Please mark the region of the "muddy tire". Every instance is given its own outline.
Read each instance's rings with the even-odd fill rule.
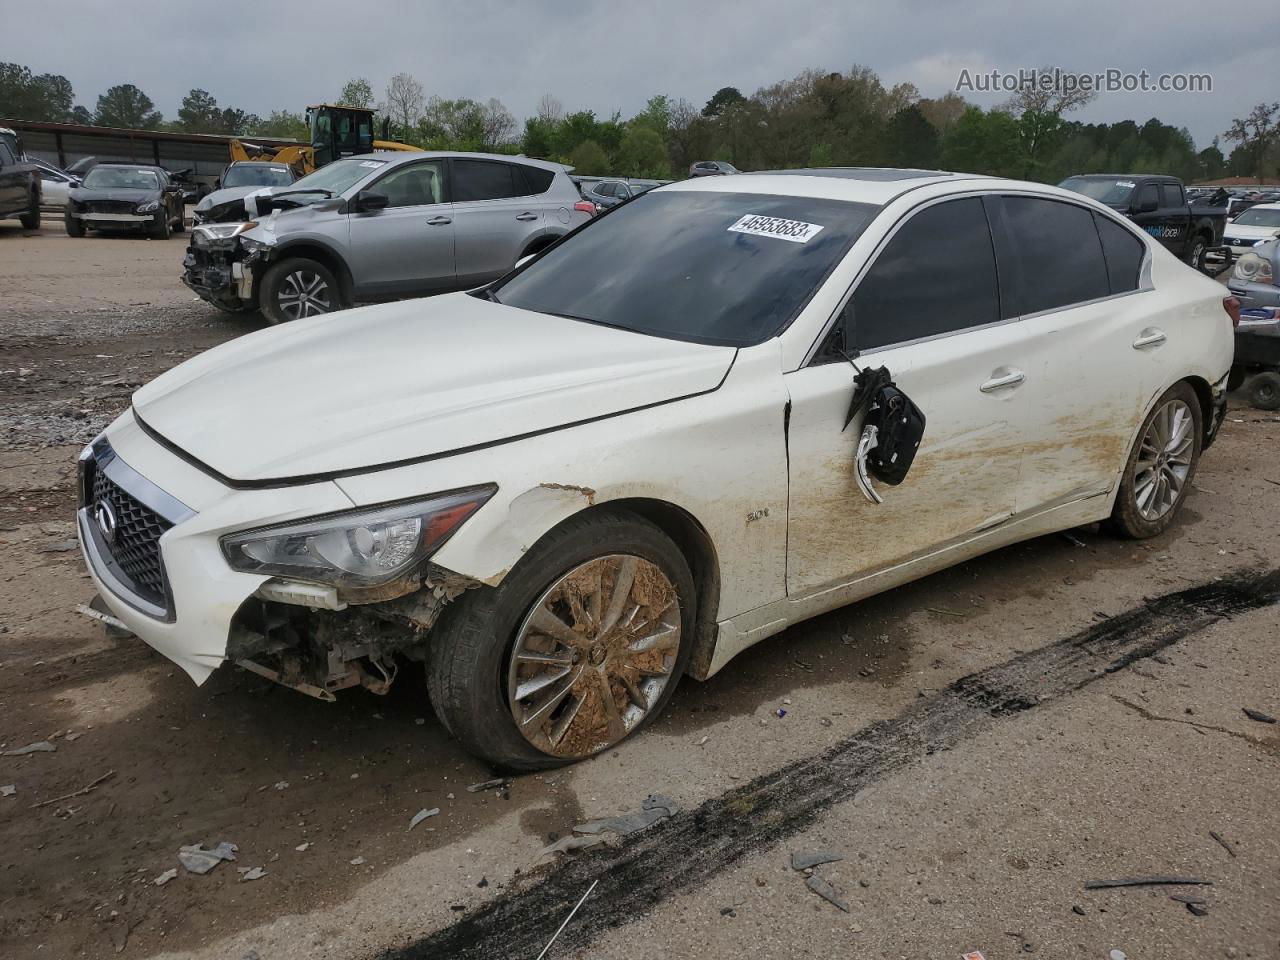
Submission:
[[[652,721],[668,704],[692,653],[696,603],[695,588],[687,561],[672,541],[655,525],[628,512],[599,509],[571,518],[536,545],[496,588],[471,589],[447,608],[431,634],[427,664],[428,691],[437,717],[468,751],[505,770],[532,770],[560,766],[605,751]]]
[[[65,229],[68,236],[79,238],[85,236],[85,227],[83,221],[67,214],[64,218]]]
[[[1268,371],[1254,375],[1248,382],[1246,389],[1249,402],[1253,407],[1263,410],[1270,411],[1280,410],[1280,373]]]
[[[330,270],[322,264],[307,258],[289,258],[273,265],[263,273],[259,289],[259,303],[262,314],[272,325],[343,309],[339,284]]]
[[[1202,449],[1203,439],[1203,416],[1198,397],[1189,384],[1182,382],[1173,386],[1159,398],[1144,421],[1125,466],[1115,504],[1108,525],[1113,533],[1131,539],[1146,539],[1162,533],[1172,522],[1190,490]]]
[[[1185,262],[1190,266],[1202,272],[1206,272],[1206,254],[1208,250],[1209,240],[1202,234],[1198,234],[1192,238],[1191,244],[1186,254]]]
[[[41,217],[38,197],[34,193],[31,197],[29,210],[20,216],[19,220],[22,227],[27,230],[36,230],[40,228]]]

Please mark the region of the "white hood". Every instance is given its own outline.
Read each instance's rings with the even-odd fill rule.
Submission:
[[[1235,238],[1256,240],[1261,239],[1271,239],[1280,234],[1280,227],[1270,226],[1258,226],[1229,223],[1224,230],[1224,240],[1228,241]]]
[[[208,467],[235,481],[256,482],[346,472],[452,452],[713,390],[722,382],[736,353],[733,348],[685,343],[517,309],[460,293],[356,309],[294,322],[241,337],[185,362],[140,389],[133,397],[134,411],[149,428]]]

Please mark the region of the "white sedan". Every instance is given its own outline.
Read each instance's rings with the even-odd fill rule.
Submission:
[[[406,665],[423,664],[438,717],[474,753],[511,769],[536,769],[590,756],[631,735],[664,709],[684,673],[707,679],[743,650],[803,620],[1017,541],[1100,520],[1124,537],[1153,537],[1170,526],[1220,422],[1238,304],[1123,218],[1078,194],[1031,183],[912,171],[843,169],[695,179],[656,189],[603,215],[486,288],[315,317],[242,337],[183,364],[136,392],[132,407],[82,453],[79,531],[92,579],[118,620],[201,682],[228,661],[322,699],[356,684],[382,693]]]

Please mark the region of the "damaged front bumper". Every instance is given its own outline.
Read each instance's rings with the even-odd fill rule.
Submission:
[[[237,237],[223,239],[211,238],[198,228],[193,230],[192,239],[183,261],[183,282],[205,301],[224,309],[237,311],[256,309],[256,276],[266,258],[261,251],[247,250]]]
[[[222,553],[220,538],[252,522],[279,523],[352,509],[352,501],[332,481],[263,490],[232,490],[175,455],[147,436],[128,412],[81,454],[78,533],[88,572],[111,616],[201,684],[227,661],[311,695],[331,701],[336,690],[358,685],[383,694],[395,678],[397,657],[423,658],[426,634],[448,602],[479,583],[429,564],[349,606],[328,587],[232,570]]]

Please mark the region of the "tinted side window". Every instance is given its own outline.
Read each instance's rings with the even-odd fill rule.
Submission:
[[[1159,204],[1160,198],[1156,184],[1152,183],[1147,183],[1142,185],[1134,202],[1140,207],[1145,203],[1152,202]]]
[[[1163,194],[1163,206],[1169,207],[1180,206],[1184,204],[1181,185],[1174,183],[1162,183],[1161,187]]]
[[[0,142],[0,165],[10,165],[15,163],[16,161],[7,144]]]
[[[1101,244],[1091,211],[1069,203],[1028,197],[1004,196],[1003,202],[1016,253],[1021,262],[1022,287],[1020,313],[1029,314],[1104,297],[1111,292]]]
[[[384,194],[388,199],[387,207],[394,207],[428,205],[442,202],[442,182],[440,163],[436,161],[410,165],[394,170],[368,188],[371,193]]]
[[[555,175],[553,171],[530,166],[523,166],[519,168],[528,184],[529,192],[540,195],[550,189]]]
[[[1094,214],[1095,221],[1101,241],[1109,278],[1109,290],[1113,294],[1137,290],[1141,265],[1145,254],[1145,248],[1141,241],[1127,230],[1104,216]]]
[[[493,161],[465,160],[453,160],[453,202],[462,202],[488,200],[522,196],[527,195],[527,189],[518,169],[510,164]]]
[[[1000,315],[996,268],[990,231],[980,198],[964,198],[931,206],[911,217],[892,238],[860,282],[842,317],[858,351],[996,322]]]

